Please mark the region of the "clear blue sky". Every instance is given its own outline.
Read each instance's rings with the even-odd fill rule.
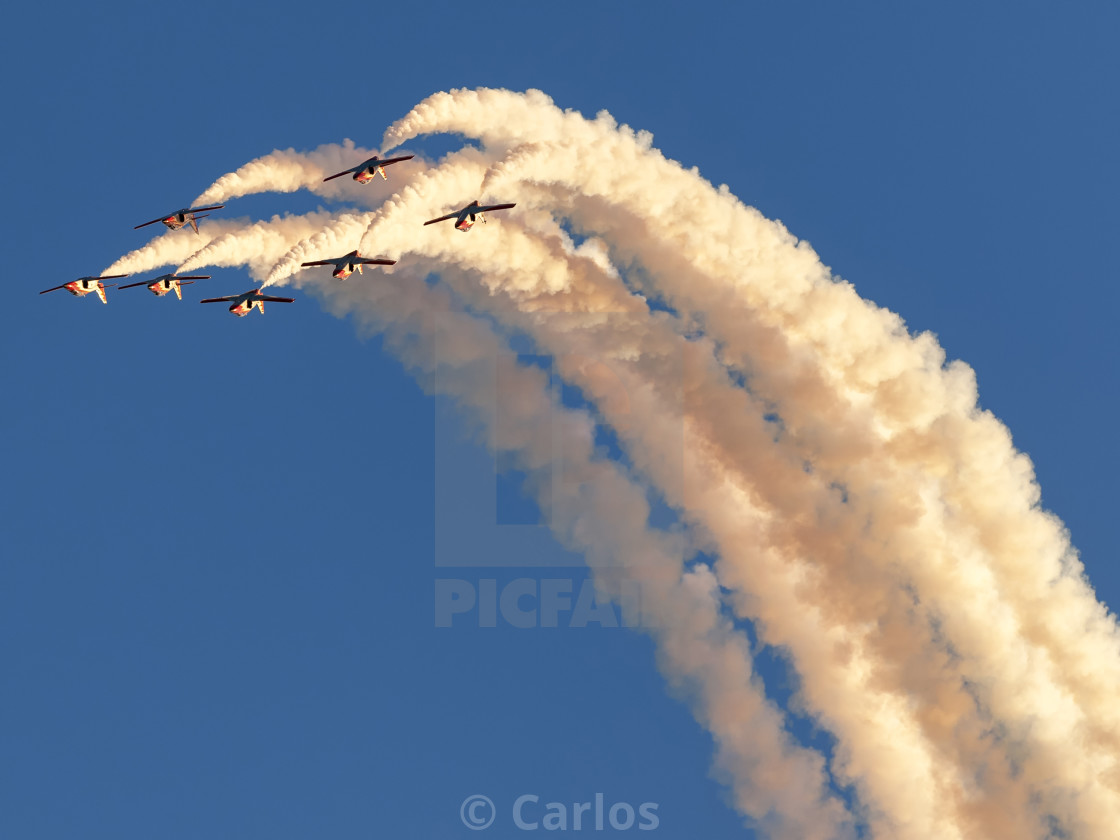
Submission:
[[[667,694],[646,637],[621,630],[435,628],[433,527],[437,444],[464,488],[491,469],[489,456],[447,433],[454,425],[382,349],[309,299],[244,319],[132,290],[101,304],[38,291],[96,271],[149,238],[131,227],[190,200],[216,177],[267,151],[343,140],[376,147],[386,126],[427,95],[453,87],[537,88],[590,116],[600,109],[654,134],[654,145],[806,238],[834,271],[976,368],[983,405],[1000,416],[1035,463],[1047,505],[1067,523],[1102,599],[1120,605],[1115,512],[1118,296],[1111,246],[1118,226],[1117,10],[1102,4],[1018,4],[1010,16],[959,2],[906,11],[891,3],[692,4],[626,3],[368,5],[351,4],[27,4],[6,14],[3,230],[7,265],[3,331],[3,526],[0,547],[0,838],[476,837],[459,823],[459,803],[470,793],[582,801],[601,791],[615,801],[660,803],[659,837],[743,837],[744,829],[709,773],[712,744],[682,703]],[[315,206],[306,196],[246,198],[235,216]],[[244,273],[219,270],[193,289],[225,295],[251,286]],[[509,568],[471,573],[509,579],[523,573]],[[497,823],[484,837],[525,836]]]

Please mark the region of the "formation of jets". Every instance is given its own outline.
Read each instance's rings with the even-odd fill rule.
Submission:
[[[332,277],[344,281],[355,272],[361,275],[364,265],[395,265],[397,260],[365,257],[355,250],[341,256],[301,263],[301,267],[333,266]],[[260,287],[236,295],[203,299],[200,303],[230,303],[229,311],[240,318],[257,308],[263,315],[265,302],[290,303],[296,299],[266,295]],[[368,184],[378,174],[387,181],[384,167],[412,159],[413,154],[384,159],[376,155],[351,168],[325,178],[324,182],[347,175],[360,184]],[[119,286],[123,289],[145,286],[155,295],[161,297],[173,291],[178,299],[182,301],[182,287],[198,280],[210,279],[210,275],[181,275],[166,273],[151,279]],[[486,221],[483,213],[515,207],[514,203],[483,205],[477,199],[461,209],[428,221],[424,225],[455,219],[455,229],[467,233],[477,220]],[[173,231],[188,225],[198,234],[198,220],[209,216],[211,211],[223,208],[223,204],[184,208],[136,226],[139,229],[159,222]],[[65,289],[79,298],[94,291],[103,303],[107,303],[106,289],[117,285],[103,281],[130,276],[126,274],[81,277],[68,283],[45,290],[39,294]]]

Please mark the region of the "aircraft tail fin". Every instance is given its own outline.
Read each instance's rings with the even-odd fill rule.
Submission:
[[[196,218],[193,216],[190,217],[189,223],[192,228],[197,235],[199,231]]]
[[[384,167],[379,166],[377,170],[383,179],[383,180],[387,180],[387,176],[385,172]]]
[[[98,282],[96,289],[98,296],[103,304],[107,304],[107,297],[104,284]]]

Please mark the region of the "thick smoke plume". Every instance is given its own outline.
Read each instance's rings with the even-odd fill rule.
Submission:
[[[437,93],[388,129],[384,150],[429,134],[461,134],[481,143],[399,172],[384,193],[321,179],[370,155],[350,145],[271,153],[217,180],[198,202],[303,188],[370,208],[242,223],[207,220],[201,240],[166,234],[106,269],[140,271],[160,265],[246,265],[257,279],[309,287],[337,314],[353,313],[478,423],[494,449],[511,454],[537,490],[560,457],[567,482],[539,497],[559,541],[584,553],[604,597],[619,597],[620,579],[639,580],[649,593],[661,666],[716,740],[717,765],[738,809],[768,837],[847,837],[860,823],[873,838],[1113,837],[1120,817],[1120,638],[1114,616],[1096,599],[1060,521],[1041,508],[1032,468],[1000,421],[978,407],[975,378],[966,364],[948,361],[932,334],[910,335],[900,317],[865,301],[784,228],[659,153],[648,134],[557,108],[544,93],[485,90]],[[752,621],[760,640],[785,656],[799,680],[794,709],[836,736],[836,748],[826,757],[791,741],[784,713],[766,698],[745,639],[731,619]],[[518,335],[554,359],[554,371],[594,406],[595,415],[557,404],[538,371],[518,365],[507,348]],[[354,251],[399,259],[396,267],[341,284],[299,263]],[[649,526],[648,488],[676,509],[693,545],[718,559],[695,565],[679,541]],[[465,237],[446,224],[420,224],[473,200],[518,203]],[[610,426],[627,453],[629,468],[604,460],[592,447],[594,423]],[[552,451],[544,416],[563,431],[562,456]],[[513,388],[494,389],[494,367]],[[834,791],[850,784],[850,808]]]

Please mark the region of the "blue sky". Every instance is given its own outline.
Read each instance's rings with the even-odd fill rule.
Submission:
[[[381,8],[349,3],[246,10],[230,4],[49,4],[9,11],[0,66],[8,80],[3,209],[9,292],[3,312],[3,560],[0,564],[0,661],[5,675],[0,732],[0,837],[475,836],[459,822],[463,797],[483,792],[502,804],[525,792],[574,803],[603,792],[612,801],[659,803],[659,837],[749,837],[710,774],[711,740],[661,680],[648,638],[622,629],[434,627],[433,590],[439,577],[511,580],[529,573],[506,558],[451,573],[436,564],[437,479],[464,494],[486,493],[493,459],[457,434],[454,414],[426,395],[389,354],[307,298],[245,319],[133,290],[100,303],[38,291],[96,271],[149,238],[131,227],[190,200],[219,175],[275,148],[305,149],[347,138],[376,147],[386,126],[430,93],[455,87],[541,88],[559,104],[652,131],[654,145],[807,239],[833,271],[976,368],[982,405],[1001,417],[1036,465],[1045,504],[1067,523],[1102,600],[1120,605],[1112,501],[1120,457],[1114,434],[1117,286],[1108,247],[1117,228],[1115,9],[1020,4],[1013,16],[960,3],[907,11],[888,3],[693,5],[569,3],[498,10],[482,4]],[[317,205],[302,195],[247,198],[225,212],[258,216]],[[561,563],[555,577],[583,578],[538,528],[522,550]],[[251,286],[245,273],[218,269],[193,289],[227,295]],[[501,820],[485,836],[524,836]]]

